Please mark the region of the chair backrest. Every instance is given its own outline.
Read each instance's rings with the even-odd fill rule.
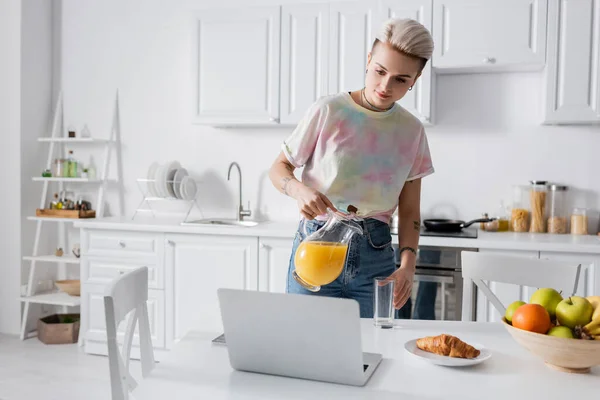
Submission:
[[[519,256],[490,254],[468,251],[461,251],[463,283],[462,320],[472,320],[471,312],[473,304],[473,283],[481,290],[501,316],[505,314],[506,308],[484,281],[489,281],[541,288],[544,287],[553,288],[562,293],[563,297],[573,295],[577,290],[581,269],[581,265],[542,259],[535,259]]]
[[[116,279],[106,288],[104,300],[109,361],[112,400],[128,400],[130,391],[138,385],[129,372],[129,364],[131,349],[136,324],[139,320],[139,340],[141,356],[142,376],[146,377],[155,366],[147,306],[148,292],[148,267],[142,267],[125,274]],[[117,330],[119,325],[129,313],[127,326],[124,338],[122,352],[120,352],[117,337]]]

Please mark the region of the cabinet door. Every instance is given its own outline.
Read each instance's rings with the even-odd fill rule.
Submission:
[[[293,244],[293,238],[259,238],[259,290],[271,292],[286,293],[287,275]]]
[[[375,2],[360,1],[354,1],[333,2],[330,6],[329,86],[329,93],[358,90],[364,86],[367,57],[372,47],[379,18],[377,14],[378,7]]]
[[[204,11],[197,16],[193,31],[192,76],[194,84],[193,111],[195,122],[216,125],[239,124],[277,124],[279,117],[279,101],[280,23],[280,6],[237,8]]]
[[[329,4],[299,4],[299,5],[282,6],[282,13],[281,82],[281,124],[297,124],[310,106],[320,97],[327,94],[327,62],[329,34]]]
[[[578,296],[586,297],[593,295],[600,295],[600,255],[575,253],[551,252],[544,251],[540,253],[540,258],[544,259],[564,261],[567,264],[581,264],[581,271],[576,294]],[[572,293],[563,293],[564,298]]]
[[[548,61],[546,71],[546,86],[545,123],[553,124],[570,123],[587,123],[600,121],[600,0],[558,0],[550,2],[548,16]]]
[[[433,0],[433,31],[435,46],[432,65],[436,68],[473,69],[491,70],[496,69],[521,69],[542,68],[545,62],[546,22],[547,0]]]
[[[485,281],[490,289],[498,298],[503,305],[506,306],[515,301],[520,300],[528,302],[531,295],[536,289],[531,287],[505,283]],[[477,304],[476,321],[493,322],[500,321],[501,317],[490,301],[486,298],[484,293],[479,289],[477,289]],[[479,252],[483,253],[527,257],[537,259],[540,254],[536,251],[504,250],[494,250],[480,249]]]
[[[217,333],[222,330],[222,325],[217,293],[217,288],[227,288],[257,290],[258,270],[257,237],[249,237],[199,235],[167,235],[166,259],[167,333],[167,346],[174,340],[178,340],[190,330],[198,330]]]
[[[380,20],[378,25],[390,18],[410,18],[422,23],[431,33],[432,27],[432,4],[431,0],[412,0],[399,2],[394,0],[381,0]],[[398,103],[418,118],[425,123],[429,123],[431,119],[432,89],[431,61],[426,64],[421,76],[412,90],[406,93],[405,97],[401,99]]]

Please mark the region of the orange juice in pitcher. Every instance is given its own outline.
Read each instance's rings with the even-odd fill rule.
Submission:
[[[329,211],[329,219],[323,227],[308,237],[298,246],[294,259],[295,269],[292,274],[295,280],[306,289],[315,292],[320,290],[321,286],[326,285],[334,281],[342,272],[345,264],[349,243],[354,234],[363,232],[360,225],[343,215]]]

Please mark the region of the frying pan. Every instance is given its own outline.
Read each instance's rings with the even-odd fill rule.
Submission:
[[[479,218],[466,222],[461,220],[439,219],[427,219],[423,221],[424,227],[428,230],[436,232],[460,232],[464,228],[468,227],[474,223],[481,222],[490,222],[495,220],[495,218]]]

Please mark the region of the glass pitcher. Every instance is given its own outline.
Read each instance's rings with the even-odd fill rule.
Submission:
[[[352,214],[345,215],[339,212],[333,212],[328,208],[329,218],[323,227],[310,235],[306,235],[306,229],[304,225],[305,238],[297,248],[294,259],[295,269],[291,274],[298,283],[309,291],[318,292],[322,286],[330,283],[337,279],[343,270],[346,261],[349,244],[354,234],[363,234],[362,226],[354,220],[360,220]]]

